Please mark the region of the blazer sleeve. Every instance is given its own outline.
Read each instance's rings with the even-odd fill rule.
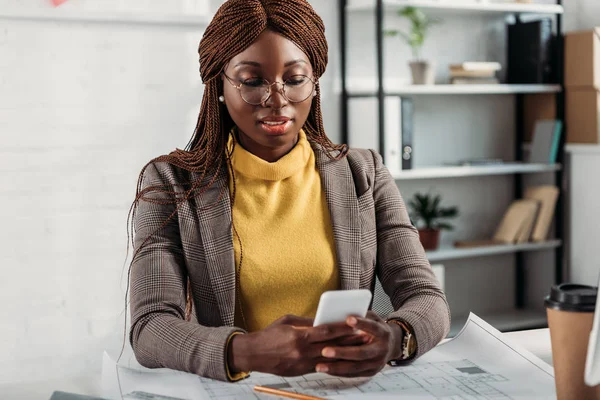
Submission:
[[[137,360],[144,366],[150,368],[169,368],[192,373],[213,379],[228,380],[226,361],[227,344],[231,335],[242,330],[234,327],[209,327],[203,326],[194,321],[185,321],[185,306],[187,273],[183,253],[175,205],[168,202],[170,195],[162,192],[153,192],[149,196],[165,204],[159,204],[147,201],[140,201],[134,216],[134,258],[131,265],[130,276],[130,293],[131,315],[130,342]],[[145,171],[143,179],[143,187],[168,184],[155,165],[151,163]]]
[[[450,310],[445,296],[433,272],[419,239],[418,233],[411,222],[403,200],[393,178],[383,163],[380,155],[372,151],[375,167],[375,176],[373,184],[373,194],[375,205],[378,248],[377,254],[378,276],[384,290],[389,296],[395,311],[388,316],[389,319],[399,319],[407,322],[413,329],[417,344],[416,359],[431,349],[447,336],[450,328]]]

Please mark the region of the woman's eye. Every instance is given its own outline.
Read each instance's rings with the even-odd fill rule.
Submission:
[[[308,78],[304,76],[294,76],[286,81],[286,84],[294,86],[295,85],[300,85],[306,82]]]
[[[259,87],[263,85],[264,83],[264,81],[262,79],[253,78],[249,79],[241,80],[241,83],[246,86],[253,87]]]

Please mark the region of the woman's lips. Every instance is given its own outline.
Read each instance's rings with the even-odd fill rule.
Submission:
[[[283,135],[290,128],[292,124],[292,120],[288,119],[282,119],[280,120],[265,120],[259,121],[259,125],[263,131],[270,135]]]

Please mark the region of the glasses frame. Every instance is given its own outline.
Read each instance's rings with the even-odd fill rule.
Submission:
[[[278,84],[282,85],[282,89],[280,92],[287,101],[291,103],[300,103],[306,101],[313,94],[316,89],[318,85],[318,81],[306,75],[302,74],[296,74],[293,76],[301,76],[305,77],[309,79],[313,85],[313,89],[309,95],[305,99],[298,101],[294,101],[288,98],[285,90],[286,88],[286,82],[275,81],[271,83],[268,79],[260,78],[267,83],[267,97],[259,103],[253,103],[249,102],[242,96],[241,91],[244,82],[240,81],[239,85],[236,85],[234,79],[230,77],[224,72],[221,73],[232,86],[237,89],[239,94],[243,101],[250,105],[264,105],[271,97],[273,93],[271,89],[273,85]]]

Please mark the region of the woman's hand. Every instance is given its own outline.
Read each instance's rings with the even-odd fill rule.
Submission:
[[[389,360],[396,359],[400,357],[403,334],[402,330],[398,325],[385,323],[376,313],[369,312],[366,318],[349,317],[346,322],[350,327],[363,332],[371,339],[362,345],[342,347],[329,345],[322,349],[322,356],[328,360],[320,363],[315,367],[318,372],[325,372],[332,375],[348,377],[356,377],[373,376],[383,368]]]
[[[364,335],[357,335],[355,328],[346,323],[330,324],[313,327],[313,320],[294,316],[286,316],[279,319],[263,330],[248,334],[234,336],[231,341],[228,353],[228,364],[232,372],[247,371],[255,371],[275,374],[282,376],[296,376],[308,373],[315,372],[316,364],[329,361],[322,356],[323,347],[332,345],[342,349],[348,346],[365,343],[369,338]]]

